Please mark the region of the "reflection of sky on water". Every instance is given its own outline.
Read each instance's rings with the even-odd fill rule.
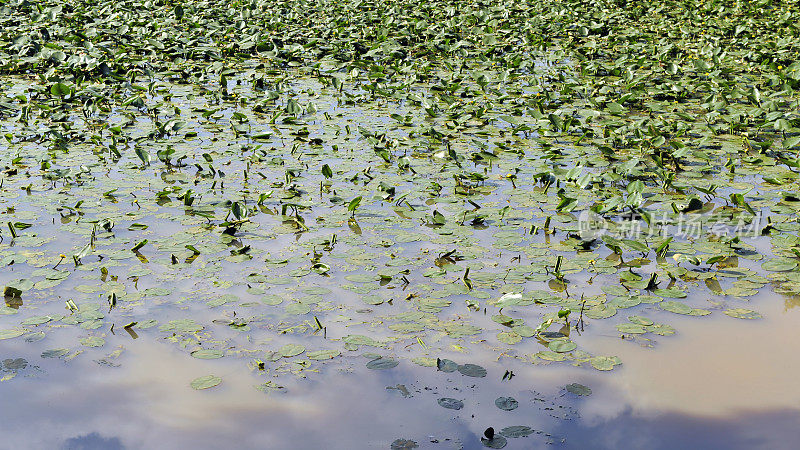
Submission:
[[[747,322],[727,317],[679,319],[678,335],[660,341],[654,350],[607,335],[586,343],[595,351],[619,354],[626,363],[609,374],[565,365],[535,366],[504,358],[494,363],[491,350],[476,348],[472,354],[447,355],[459,362],[483,362],[490,374],[485,378],[475,378],[418,367],[404,359],[396,369],[372,372],[363,366],[369,360],[361,356],[345,356],[341,364],[327,364],[323,374],[309,374],[309,379],[284,379],[289,393],[262,394],[251,386],[267,380],[240,367],[245,362],[231,357],[205,362],[145,337],[132,342],[117,361],[122,368],[99,366],[86,357],[67,362],[39,358],[33,345],[20,340],[4,341],[3,356],[26,357],[32,363],[19,376],[0,385],[5,407],[0,408],[0,429],[9,448],[117,449],[122,448],[226,448],[234,443],[239,448],[387,448],[394,439],[412,439],[425,448],[481,448],[479,437],[487,426],[528,425],[541,433],[510,440],[507,448],[749,448],[792,448],[800,434],[800,392],[795,389],[800,357],[788,344],[794,341],[797,310],[783,311],[783,305],[773,300],[757,302],[766,319]],[[222,385],[199,393],[187,387],[191,378],[210,373],[223,377]],[[579,398],[564,392],[563,386],[574,381],[592,387],[593,395]],[[494,398],[510,395],[519,401],[519,409],[505,412],[494,407]],[[454,411],[438,407],[436,399],[448,396],[464,401],[464,410]],[[515,370],[513,381],[499,381],[506,367]],[[400,384],[407,388],[409,397],[392,388]]]

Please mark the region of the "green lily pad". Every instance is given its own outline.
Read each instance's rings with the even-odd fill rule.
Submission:
[[[710,311],[702,309],[693,308],[683,303],[675,301],[665,301],[660,303],[659,302],[659,307],[663,310],[679,314],[697,316],[707,315],[710,314]]]
[[[571,383],[566,386],[566,390],[571,393],[576,395],[583,396],[588,396],[592,394],[592,389],[584,385],[577,383]]]
[[[460,365],[456,368],[460,373],[466,376],[479,378],[486,377],[487,373],[486,369],[478,365],[472,364],[463,364],[465,365]]]
[[[437,369],[440,371],[450,373],[448,372],[453,372],[457,370],[459,366],[457,363],[448,359],[438,359],[437,362]]]
[[[367,368],[375,370],[384,370],[391,369],[397,366],[400,363],[395,359],[383,357],[382,357],[369,361],[366,365]]]
[[[548,343],[548,348],[554,352],[563,353],[569,352],[574,350],[577,348],[577,344],[572,341],[566,340],[555,340]]]
[[[617,357],[597,356],[599,357],[594,357],[589,360],[591,365],[597,370],[606,371],[612,370],[615,365],[621,364],[621,360]]]
[[[788,258],[776,258],[765,261],[760,267],[768,271],[777,272],[781,272],[790,271],[796,268],[798,264],[796,260]]]
[[[441,398],[437,400],[438,404],[444,408],[456,410],[462,409],[464,405],[462,401],[456,399],[450,398]]]
[[[725,314],[731,317],[742,319],[758,319],[762,318],[762,315],[755,311],[747,309],[741,308],[735,308],[724,311]]]
[[[17,337],[23,335],[25,332],[25,330],[19,329],[7,329],[5,330],[0,330],[0,340],[9,339]]]
[[[312,360],[325,360],[334,358],[342,353],[338,350],[333,349],[331,350],[323,350],[307,352],[305,356]]]
[[[536,431],[528,426],[518,426],[511,426],[501,429],[500,434],[507,438],[517,438],[526,437],[534,433]]]
[[[81,344],[88,347],[100,347],[104,345],[105,344],[105,340],[101,337],[93,336],[85,338],[84,338],[80,340]]]
[[[518,343],[522,340],[521,336],[515,332],[511,331],[512,332],[502,332],[498,333],[497,337],[498,341],[511,345]]]
[[[214,375],[207,375],[196,378],[191,381],[190,385],[193,389],[198,390],[202,390],[211,388],[216,386],[220,384],[223,379],[219,377]]]
[[[499,397],[495,400],[495,404],[500,410],[510,411],[516,409],[519,405],[518,401],[511,397]]]
[[[302,354],[305,350],[305,346],[298,344],[286,344],[277,351],[284,357],[293,357]]]
[[[202,349],[191,352],[191,356],[200,359],[215,359],[222,358],[225,354],[221,351],[213,349]]]

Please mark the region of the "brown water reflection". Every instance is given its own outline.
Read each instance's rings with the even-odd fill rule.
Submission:
[[[773,294],[765,294],[751,301],[752,306],[764,315],[763,319],[751,321],[732,318],[718,313],[708,318],[687,318],[675,323],[679,333],[668,339],[661,339],[656,349],[650,349],[635,345],[620,345],[619,339],[599,336],[584,343],[588,350],[620,355],[625,365],[607,381],[625,396],[623,403],[645,414],[673,413],[715,418],[723,418],[756,411],[785,410],[800,411],[800,354],[797,350],[800,319],[800,309],[786,309],[784,303]],[[618,413],[604,406],[593,409],[591,403],[582,408],[585,416],[613,416]]]
[[[800,367],[800,353],[793,351],[800,309],[787,310],[776,299],[760,298],[752,301],[766,318],[747,322],[718,314],[711,318],[683,318],[667,315],[679,331],[676,336],[660,340],[656,348],[646,348],[599,330],[584,345],[591,351],[619,355],[625,363],[610,374],[566,365],[535,366],[509,358],[493,361],[495,353],[476,347],[472,353],[446,355],[460,362],[481,362],[489,371],[487,378],[471,378],[419,367],[405,360],[395,369],[384,371],[365,370],[366,359],[358,352],[306,379],[281,379],[288,392],[265,394],[252,388],[266,379],[242,368],[242,359],[199,360],[147,336],[130,343],[117,361],[122,367],[99,365],[85,357],[69,361],[39,359],[37,346],[17,339],[4,343],[2,357],[26,357],[30,365],[11,381],[0,384],[0,430],[4,436],[2,448],[230,448],[322,448],[329,449],[386,448],[397,438],[412,439],[423,448],[481,448],[479,437],[487,426],[528,425],[539,433],[510,441],[506,448],[707,448],[794,448],[800,433],[800,391],[796,380]],[[219,388],[196,392],[187,385],[191,379],[211,372],[224,378]],[[562,390],[565,384],[578,381],[594,389],[590,397],[577,397]],[[493,402],[499,395],[517,398],[521,406],[515,411],[500,411]],[[442,397],[458,398],[466,404],[461,412],[440,408],[435,401]],[[500,381],[506,367],[517,374],[511,381]]]

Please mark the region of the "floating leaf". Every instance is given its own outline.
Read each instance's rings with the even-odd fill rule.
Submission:
[[[588,396],[592,394],[592,389],[584,385],[577,383],[571,383],[566,386],[566,390],[571,393],[576,395],[583,396]]]
[[[191,381],[190,385],[193,389],[197,390],[201,390],[211,388],[216,386],[220,384],[223,379],[219,377],[214,375],[207,375],[196,378]]]
[[[766,261],[762,264],[762,268],[768,271],[779,272],[783,272],[792,270],[796,268],[798,264],[796,260],[788,258],[775,258]]]
[[[725,314],[731,317],[742,319],[758,319],[762,318],[761,314],[755,311],[747,309],[741,308],[735,308],[724,311]]]
[[[555,340],[548,343],[548,348],[555,352],[562,353],[569,352],[577,348],[577,344],[571,341],[565,340]]]
[[[223,352],[218,350],[212,349],[202,349],[191,352],[191,356],[200,359],[215,359],[220,358],[224,356]]]
[[[305,346],[298,344],[286,344],[277,351],[284,357],[293,357],[302,354],[305,350]]]
[[[22,335],[25,331],[21,329],[8,329],[4,330],[0,330],[0,340],[9,339],[17,337]]]
[[[368,362],[366,365],[367,368],[375,370],[385,370],[390,369],[395,367],[400,363],[396,359],[381,357]]]
[[[458,410],[462,409],[464,405],[462,401],[456,399],[450,398],[441,398],[437,401],[440,406],[449,409]]]
[[[340,355],[340,351],[333,349],[331,350],[323,350],[307,352],[305,356],[312,360],[325,360],[334,358]]]
[[[591,364],[594,368],[598,370],[605,371],[612,370],[615,365],[622,364],[618,357],[597,356],[599,357],[594,357],[589,360]]]
[[[516,409],[519,405],[518,401],[511,397],[499,397],[495,400],[495,404],[500,410],[510,411]]]
[[[507,438],[517,438],[526,437],[536,432],[531,427],[525,426],[518,426],[511,426],[501,429],[500,434]]]
[[[104,345],[105,344],[105,340],[103,338],[95,336],[91,336],[91,337],[84,338],[80,340],[81,344],[88,347],[100,347]]]
[[[460,373],[466,376],[475,377],[481,378],[487,376],[487,371],[482,367],[478,365],[472,364],[463,364],[465,365],[460,365],[456,368]]]

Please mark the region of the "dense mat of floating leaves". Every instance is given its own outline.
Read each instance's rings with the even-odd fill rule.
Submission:
[[[369,369],[388,370],[405,361],[471,376],[485,376],[483,367],[437,359],[442,350],[482,347],[533,363],[564,361],[610,371],[620,359],[581,351],[578,334],[607,319],[622,334],[668,336],[677,331],[646,316],[663,311],[692,316],[724,313],[733,318],[759,319],[759,313],[742,305],[766,285],[789,297],[800,292],[798,221],[799,118],[798,7],[788,2],[655,1],[638,3],[559,1],[385,1],[111,2],[11,0],[0,5],[0,161],[2,165],[0,266],[6,304],[0,309],[0,339],[56,337],[60,347],[46,352],[49,357],[69,358],[143,336],[171,341],[197,359],[238,357],[267,374],[300,373],[366,348]],[[217,386],[220,378],[209,374],[190,382],[196,390]],[[462,401],[443,397],[441,406],[458,410]],[[516,400],[502,398],[497,407],[512,410]],[[526,434],[525,426],[503,434]]]

